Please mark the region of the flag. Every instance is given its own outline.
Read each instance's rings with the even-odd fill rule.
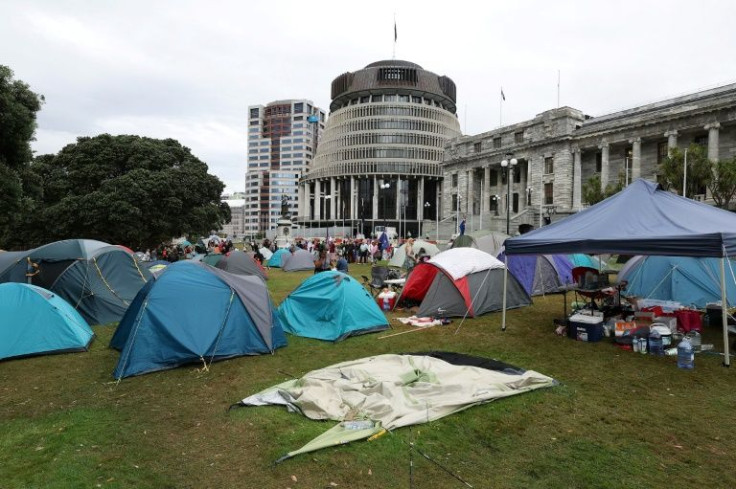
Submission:
[[[394,23],[394,40],[396,43],[397,39],[397,29],[396,20]]]
[[[505,95],[502,88],[501,89],[501,96],[503,101],[507,100],[505,99]]]

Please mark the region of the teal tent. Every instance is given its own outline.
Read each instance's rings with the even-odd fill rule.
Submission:
[[[633,296],[649,299],[676,301],[685,306],[693,305],[698,308],[705,308],[707,303],[721,301],[720,278],[720,259],[701,257],[636,256],[628,261],[618,274],[618,281],[627,281],[627,287],[622,293],[628,296]],[[727,264],[726,283],[727,299],[729,304],[736,304],[736,286],[733,273],[736,264],[736,260],[728,259]]]
[[[286,256],[290,254],[289,250],[285,248],[281,248],[274,252],[273,254],[268,260],[268,266],[274,268],[278,268],[282,267]]]
[[[582,253],[576,253],[572,254],[568,254],[567,256],[572,264],[573,268],[578,267],[586,267],[591,268],[596,270],[600,270],[601,262],[600,260],[589,255]]]
[[[353,278],[340,272],[326,271],[312,276],[306,280],[284,300],[278,310],[285,331],[294,335],[330,341],[339,341],[350,336],[384,330],[389,327],[387,319],[367,290]]]
[[[138,292],[153,275],[128,249],[95,240],[70,239],[51,243],[29,251],[14,253],[3,253],[0,259],[0,283],[13,282],[24,283],[28,282],[51,291],[70,303],[90,325],[111,323],[119,321]]]
[[[43,354],[82,351],[86,350],[94,335],[91,329],[76,310],[59,296],[39,287],[27,284],[15,283],[0,283],[0,359]]]
[[[115,379],[168,369],[189,363],[209,364],[214,361],[240,356],[270,353],[287,343],[264,281],[259,277],[232,274],[208,265],[187,260],[174,263],[166,268],[155,281],[149,282],[139,293],[122,319],[109,345],[122,351],[114,373]]]

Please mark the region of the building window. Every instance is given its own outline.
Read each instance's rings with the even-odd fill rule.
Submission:
[[[473,144],[474,150],[474,152],[478,153],[481,152],[482,147],[482,143],[481,142],[477,142]]]
[[[512,196],[512,212],[514,213],[518,213],[519,211],[519,194],[517,193],[513,193]]]
[[[412,96],[412,102],[414,103],[421,104],[422,100],[421,97],[417,96]]]
[[[452,175],[452,187],[457,187],[458,185],[458,174],[456,173]]]
[[[596,173],[601,173],[602,169],[602,152],[596,153],[595,169]]]
[[[708,138],[707,134],[702,136],[698,136],[693,139],[693,143],[700,146],[704,148],[707,148],[708,142]]]
[[[545,205],[553,205],[554,201],[553,187],[553,183],[549,182],[551,183],[545,183],[544,186],[544,201]]]
[[[550,174],[554,173],[554,158],[552,157],[545,157],[544,164],[544,173],[546,174]]]
[[[669,147],[667,141],[658,143],[657,150],[657,165],[662,164],[669,154]]]
[[[514,133],[514,137],[515,143],[519,144],[524,142],[523,137],[523,131],[519,131],[519,132]]]
[[[360,98],[360,102],[361,104],[365,103],[369,103],[370,99],[370,96],[363,96]]]
[[[493,147],[494,149],[498,149],[501,148],[502,144],[502,139],[500,136],[498,137],[493,138]]]
[[[521,181],[522,168],[520,166],[516,166],[518,167],[514,169],[513,178],[513,182],[516,183],[520,183]]]
[[[497,186],[498,184],[498,171],[494,169],[490,170],[489,178],[490,182],[489,183],[490,186]]]
[[[250,109],[250,117],[251,119],[258,118],[259,116],[259,109],[257,108],[254,108]]]
[[[453,194],[452,197],[452,209],[455,210],[458,208],[458,194]]]
[[[304,111],[304,104],[300,102],[294,104],[294,112],[297,113],[303,113]]]

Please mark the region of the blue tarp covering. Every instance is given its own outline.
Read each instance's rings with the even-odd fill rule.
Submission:
[[[704,309],[707,303],[721,301],[720,278],[720,259],[714,258],[675,257],[659,256],[638,256],[631,259],[618,274],[618,281],[627,281],[626,295],[652,299],[678,301],[685,306],[693,305]],[[726,273],[727,295],[729,304],[736,304],[736,285],[729,269]],[[736,264],[730,259],[732,270]]]
[[[340,272],[327,271],[312,276],[306,280],[284,300],[279,308],[279,312],[285,331],[295,335],[324,340],[337,341],[349,336],[387,329],[389,327],[387,319],[369,292],[353,278]]]
[[[149,282],[140,292],[121,321],[111,341],[111,347],[121,349],[120,359],[113,374],[118,378],[172,368],[191,362],[208,362],[237,356],[267,353],[286,345],[285,337],[265,284],[259,277],[231,274],[201,263],[181,261],[168,266],[157,280]]]
[[[617,194],[591,207],[552,224],[505,241],[507,254],[606,253],[614,253],[634,255],[705,256],[715,257],[736,256],[736,214],[688,199],[661,189],[657,184],[643,180],[637,180]]]
[[[42,288],[27,284],[13,283],[0,284],[0,359],[58,352],[86,350],[94,335],[92,331],[80,314],[62,298]]]

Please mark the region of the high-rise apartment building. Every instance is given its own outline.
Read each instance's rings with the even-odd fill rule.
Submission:
[[[281,202],[285,195],[289,200],[290,213],[296,216],[299,179],[305,174],[316,152],[321,133],[325,126],[325,112],[316,106],[309,100],[281,100],[264,105],[249,106],[248,141],[248,162],[245,183],[244,231],[246,236],[251,237],[265,234],[274,228],[281,213]]]

